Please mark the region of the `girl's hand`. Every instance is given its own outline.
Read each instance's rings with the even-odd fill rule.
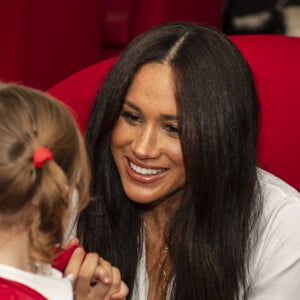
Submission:
[[[100,300],[124,300],[128,293],[128,289],[125,283],[122,282],[120,273],[118,269],[114,267],[108,262],[102,258],[101,258],[95,253],[86,254],[80,246],[73,253],[65,269],[64,274],[67,276],[72,274],[74,278],[73,284],[76,297],[77,300],[91,300],[95,299]],[[68,244],[68,247],[79,243],[70,241],[72,242]]]

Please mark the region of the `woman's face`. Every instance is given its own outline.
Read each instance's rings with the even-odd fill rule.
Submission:
[[[172,69],[167,65],[156,63],[152,63],[143,66],[135,76],[131,85],[127,92],[121,114],[116,124],[112,134],[111,149],[122,183],[126,195],[132,200],[139,203],[150,203],[157,200],[168,199],[172,196],[180,195],[185,182],[185,171],[181,147],[178,132],[178,120],[176,104],[172,83]]]

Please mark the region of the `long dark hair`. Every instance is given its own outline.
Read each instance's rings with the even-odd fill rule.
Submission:
[[[213,28],[185,22],[177,22],[160,25],[146,32],[134,40],[122,54],[111,70],[99,92],[92,111],[87,131],[87,139],[93,164],[93,193],[97,199],[81,215],[79,223],[79,235],[83,237],[84,247],[89,251],[97,251],[119,268],[126,283],[132,289],[136,273],[137,263],[141,253],[141,208],[129,200],[124,193],[110,149],[111,133],[120,113],[126,92],[138,70],[146,63],[156,62],[170,64],[175,76],[175,97],[180,118],[179,123],[181,130],[180,135],[186,174],[186,184],[181,206],[171,221],[168,240],[175,272],[172,299],[227,299],[237,299],[241,289],[246,291],[249,251],[256,235],[260,209],[260,200],[256,172],[256,148],[258,128],[258,103],[252,75],[248,65],[237,48],[232,44],[224,34]]]

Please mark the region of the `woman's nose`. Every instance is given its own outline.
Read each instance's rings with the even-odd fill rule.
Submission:
[[[131,146],[133,152],[138,158],[142,159],[155,158],[159,156],[160,154],[160,148],[159,135],[158,131],[154,128],[150,127],[143,127],[145,128],[140,128],[139,132],[138,132],[133,141]]]

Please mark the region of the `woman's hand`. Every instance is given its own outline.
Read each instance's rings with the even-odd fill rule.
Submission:
[[[73,284],[76,297],[76,300],[95,300],[93,299],[102,300],[121,300],[125,299],[128,293],[128,289],[125,283],[122,282],[120,273],[118,269],[114,267],[107,261],[100,257],[95,253],[90,253],[86,254],[82,248],[77,248],[73,253],[65,270],[64,274],[67,276],[71,274],[74,276]],[[78,240],[73,240],[67,245],[70,246],[76,244]]]

